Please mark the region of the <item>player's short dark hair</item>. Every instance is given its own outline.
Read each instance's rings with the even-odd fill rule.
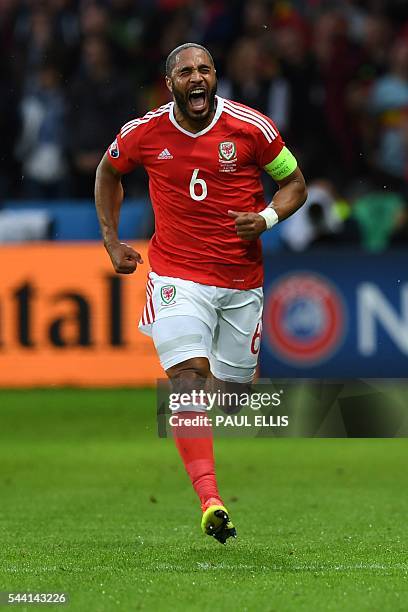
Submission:
[[[203,50],[208,56],[213,66],[214,66],[214,61],[212,56],[208,49],[201,45],[197,43],[185,43],[180,45],[171,51],[168,56],[166,60],[166,64],[165,68],[166,76],[170,77],[176,61],[176,57],[179,53],[185,49],[192,48],[197,48]]]

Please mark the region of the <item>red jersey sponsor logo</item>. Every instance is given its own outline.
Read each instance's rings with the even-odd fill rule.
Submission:
[[[237,169],[237,148],[235,142],[231,141],[224,141],[219,143],[218,149],[219,153],[219,172],[235,172]]]
[[[236,157],[236,146],[234,142],[228,141],[224,141],[226,142],[221,142],[219,145],[219,149],[220,159],[223,160],[229,161]]]

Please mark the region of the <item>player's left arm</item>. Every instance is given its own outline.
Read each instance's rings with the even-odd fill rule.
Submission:
[[[287,218],[299,209],[306,202],[307,194],[305,180],[295,158],[285,145],[272,121],[271,124],[278,136],[266,147],[259,147],[260,153],[258,163],[273,179],[277,184],[279,188],[275,194],[271,203],[263,210],[258,213],[245,213],[231,210],[227,213],[235,220],[237,235],[244,240],[255,240],[266,230],[271,228],[277,223]]]
[[[232,210],[228,211],[229,216],[235,219],[236,230],[239,237],[245,240],[256,240],[265,230],[269,229],[278,222],[287,218],[299,209],[305,203],[307,196],[307,190],[304,177],[300,169],[297,167],[286,177],[279,180],[275,179],[279,187],[268,207],[259,213],[240,213]]]
[[[273,208],[278,217],[278,221],[282,221],[290,216],[300,208],[305,202],[307,198],[307,190],[304,176],[298,166],[287,176],[281,179],[275,179],[279,187],[278,191],[275,194],[272,201],[267,208]]]

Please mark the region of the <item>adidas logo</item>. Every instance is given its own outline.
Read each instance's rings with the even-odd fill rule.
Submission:
[[[158,155],[157,159],[161,160],[164,159],[173,159],[173,156],[167,148],[166,148]]]

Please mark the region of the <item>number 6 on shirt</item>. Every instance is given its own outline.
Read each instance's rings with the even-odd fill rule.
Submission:
[[[202,179],[197,178],[200,169],[194,169],[190,182],[189,189],[190,187],[190,194],[191,198],[197,201],[201,201],[205,199],[207,195],[207,186],[206,182]],[[199,185],[201,188],[201,193],[197,194],[195,190],[196,185]]]

